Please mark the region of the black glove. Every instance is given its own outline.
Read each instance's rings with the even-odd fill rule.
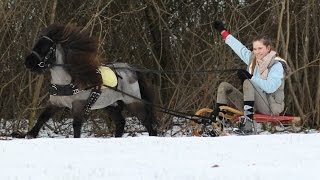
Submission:
[[[216,30],[220,33],[224,30],[226,30],[222,21],[214,21],[214,25],[213,25]]]
[[[239,79],[240,79],[242,85],[243,83],[246,79],[251,79],[253,75],[248,72],[248,71],[241,69],[240,68],[237,72],[237,74]]]

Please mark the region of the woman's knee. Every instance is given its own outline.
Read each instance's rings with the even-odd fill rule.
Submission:
[[[218,90],[222,90],[229,89],[229,87],[233,86],[229,83],[227,82],[221,82],[218,87]]]
[[[246,91],[252,91],[253,88],[254,90],[254,86],[252,81],[248,79],[246,79],[243,83],[243,89],[244,93]]]
[[[246,86],[252,86],[252,83],[250,79],[246,79],[243,83],[244,88]]]
[[[218,94],[222,95],[221,94],[227,95],[232,93],[236,88],[229,83],[225,82],[221,82],[218,88]]]

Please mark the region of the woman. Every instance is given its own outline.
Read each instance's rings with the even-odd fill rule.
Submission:
[[[253,51],[249,50],[226,30],[222,21],[214,21],[214,27],[222,36],[225,41],[232,49],[248,66],[247,70],[239,70],[238,75],[243,85],[243,94],[237,89],[227,82],[222,82],[218,87],[216,107],[213,114],[216,118],[220,110],[219,106],[224,105],[233,104],[239,109],[244,109],[244,115],[241,119],[239,125],[239,130],[245,134],[249,134],[253,132],[253,119],[254,111],[264,114],[275,115],[279,115],[284,109],[284,87],[286,72],[288,68],[286,61],[277,56],[277,52],[273,51],[272,42],[267,38],[262,36],[258,37],[253,40]]]

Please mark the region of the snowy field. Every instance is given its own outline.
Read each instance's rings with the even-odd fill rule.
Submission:
[[[312,134],[285,134],[242,136],[210,137],[151,137],[145,136],[121,138],[83,138],[79,139],[67,138],[51,138],[0,140],[0,180],[7,180],[134,180],[276,180],[316,180],[320,178],[319,172],[320,154],[320,133]]]

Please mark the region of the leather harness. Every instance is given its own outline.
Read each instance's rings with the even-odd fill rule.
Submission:
[[[55,57],[56,47],[56,43],[50,38],[46,36],[42,36],[42,38],[49,40],[53,44],[50,48],[46,55],[42,58],[36,51],[32,51],[32,53],[40,60],[40,64],[36,64],[44,71],[48,68],[55,66],[66,66],[63,64],[55,64],[55,58],[54,61],[51,61],[51,58]],[[85,91],[78,88],[77,85],[71,83],[66,85],[50,84],[49,87],[49,94],[53,96],[71,96],[79,93],[83,91]],[[92,90],[87,100],[85,107],[84,112],[86,116],[90,113],[91,108],[100,96],[101,94],[101,86],[98,86],[94,87],[86,88],[85,90],[92,89]]]

